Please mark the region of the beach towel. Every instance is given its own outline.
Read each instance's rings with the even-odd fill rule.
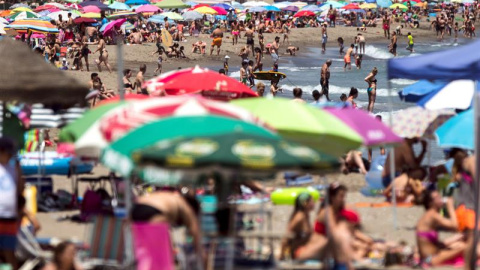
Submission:
[[[164,223],[150,224],[152,223],[135,223],[132,225],[132,229],[134,240],[134,250],[137,264],[136,270],[152,270],[156,269],[169,270],[174,270],[172,246],[170,239],[168,224]]]

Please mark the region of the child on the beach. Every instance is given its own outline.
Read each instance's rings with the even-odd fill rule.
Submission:
[[[250,85],[251,89],[255,84],[255,80],[254,82],[255,77],[254,73],[253,68],[254,63],[253,60],[249,60],[247,70],[248,78]]]
[[[274,72],[278,72],[278,64],[276,63],[274,63],[272,71],[273,70]]]
[[[158,47],[157,46],[157,51],[153,52],[152,55],[152,56],[158,53],[157,64],[157,68],[154,72],[154,75],[158,75],[162,73],[163,58],[162,55],[164,50],[162,46]]]
[[[228,59],[230,58],[227,54],[224,59],[224,65],[223,63],[224,67],[225,73],[227,76],[229,71]]]
[[[458,22],[455,22],[454,29],[454,34],[455,42],[457,42],[459,29]]]
[[[408,41],[407,45],[408,45],[406,49],[410,51],[412,54],[414,51],[414,42],[412,34],[409,31],[407,37]]]
[[[344,52],[344,39],[341,37],[340,37],[337,39],[338,43],[340,49],[339,50],[340,55],[342,55]]]
[[[398,25],[396,28],[396,34],[399,36],[403,35],[402,34],[401,30],[403,27],[403,25]]]
[[[240,81],[245,85],[247,84],[248,76],[247,72],[248,66],[248,61],[243,61],[242,64],[242,66],[240,70]]]
[[[362,54],[357,54],[355,57],[355,62],[357,69],[361,69],[362,60],[363,56]]]

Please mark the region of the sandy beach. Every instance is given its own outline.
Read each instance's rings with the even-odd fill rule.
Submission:
[[[358,208],[352,207],[361,214],[361,222],[366,233],[376,239],[383,239],[391,241],[406,241],[412,248],[415,244],[415,224],[424,210],[420,207],[400,208],[394,209],[390,207],[376,208],[368,207]],[[217,70],[223,67],[223,60],[225,55],[230,55],[230,66],[240,66],[241,58],[237,55],[241,47],[245,45],[247,39],[241,38],[238,45],[233,46],[228,32],[224,37],[220,55],[209,56],[209,47],[211,40],[206,34],[198,37],[186,37],[187,41],[180,44],[185,47],[186,59],[166,59],[163,64],[163,72],[197,65]],[[38,237],[54,237],[87,241],[88,237],[87,225],[67,221],[57,221],[63,216],[72,214],[72,212],[62,212],[58,213],[39,213],[38,216],[42,227]],[[156,49],[155,44],[147,43],[142,45],[123,45],[123,52],[124,68],[129,68],[133,70],[135,76],[140,64],[147,64],[146,78],[153,78],[153,72],[156,67],[156,57],[151,55]],[[338,181],[346,185],[349,189],[347,201],[351,207],[360,202],[384,202],[384,197],[377,198],[365,197],[359,191],[365,184],[365,177],[359,174],[333,174],[325,176],[328,182]],[[299,55],[309,47],[320,47],[320,28],[304,28],[302,29],[293,29],[289,35],[290,44],[300,47]],[[337,38],[342,36],[345,40],[345,46],[349,45],[358,32],[356,28],[350,27],[338,26],[334,28],[328,28],[328,50],[338,51]],[[108,89],[117,89],[117,50],[115,46],[108,46],[109,60],[114,71],[111,75],[103,68],[100,77]],[[282,232],[286,230],[286,224],[292,210],[291,206],[274,206],[269,203],[265,206],[272,209],[273,213],[274,226],[273,231]],[[420,29],[403,29],[404,36],[399,37],[399,46],[403,47],[406,42],[406,33],[411,31],[416,41],[436,41],[435,32],[429,29],[429,23],[422,21]],[[383,29],[378,25],[376,28],[368,28],[366,33],[362,32],[365,37],[367,44],[371,43],[388,45],[389,40],[383,36]],[[68,74],[85,83],[89,82],[91,72],[99,72],[93,60],[98,58],[98,53],[89,56],[90,64],[90,72],[82,71],[68,71]],[[191,44],[199,40],[207,42],[207,55],[191,54]],[[71,190],[71,184],[69,179],[62,177],[54,177],[54,190],[61,189]],[[267,181],[265,185],[278,187],[284,185],[284,181],[280,179],[273,181]],[[270,56],[266,55],[264,61],[264,70],[271,69],[272,63]],[[271,43],[277,34],[265,34],[265,43]],[[99,166],[94,170],[96,175],[105,174],[106,170]],[[324,184],[319,177],[315,177],[315,184]],[[280,46],[280,52],[284,52],[287,44]],[[96,45],[89,45],[92,52],[96,49]],[[86,186],[82,184],[80,194],[85,190]],[[394,216],[398,226],[394,229]],[[393,24],[390,29],[394,29],[398,24]],[[286,59],[292,56],[285,56],[280,57]],[[259,39],[255,38],[256,44]]]

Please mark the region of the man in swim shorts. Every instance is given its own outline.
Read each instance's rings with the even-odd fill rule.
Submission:
[[[351,44],[350,48],[347,50],[345,55],[344,58],[345,66],[344,64],[344,69],[345,71],[348,65],[349,69],[350,71],[351,69],[351,56],[352,56],[355,45],[353,44]]]
[[[395,31],[392,31],[391,40],[391,42],[389,46],[389,52],[393,54],[395,56],[397,56],[397,51],[396,53],[397,47],[397,36]]]
[[[322,53],[325,53],[326,49],[326,44],[328,39],[327,32],[327,24],[326,21],[323,25],[322,23],[322,29],[321,27],[322,35]]]
[[[320,82],[322,89],[322,93],[326,98],[329,101],[331,101],[329,97],[329,84],[330,72],[329,67],[331,66],[332,62],[329,58],[323,66],[322,65]]]
[[[220,48],[222,44],[223,35],[223,31],[220,28],[220,26],[217,26],[215,30],[213,31],[212,36],[213,40],[211,45],[210,56],[211,54],[212,56],[215,45],[217,48],[217,56],[218,56],[220,52]]]
[[[279,47],[280,37],[276,36],[275,39],[275,40],[270,47],[270,52],[272,59],[272,61],[275,63],[273,64],[277,64],[279,59],[278,53]]]
[[[238,38],[240,34],[238,21],[233,21],[231,24],[232,43],[233,45],[238,44]]]

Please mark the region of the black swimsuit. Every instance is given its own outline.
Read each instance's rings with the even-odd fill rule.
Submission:
[[[135,204],[132,209],[131,212],[131,218],[133,221],[140,222],[146,222],[150,221],[153,217],[159,215],[163,215],[162,211],[158,209],[148,205],[144,204]]]

